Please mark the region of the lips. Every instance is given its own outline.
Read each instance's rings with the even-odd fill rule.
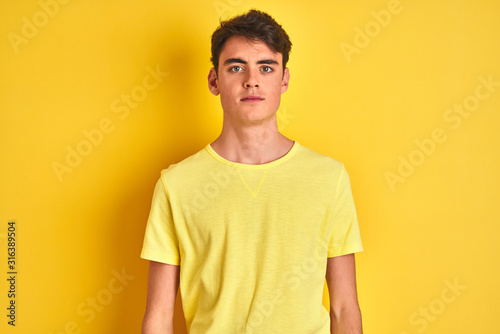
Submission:
[[[250,96],[247,96],[241,99],[241,101],[250,102],[256,102],[264,100],[264,99],[258,96],[248,95]]]

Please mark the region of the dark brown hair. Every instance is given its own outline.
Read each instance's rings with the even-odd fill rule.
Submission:
[[[261,41],[267,44],[268,47],[274,51],[282,54],[283,71],[288,61],[292,44],[285,30],[268,14],[264,12],[253,9],[246,13],[225,21],[221,21],[219,26],[212,35],[211,42],[211,61],[218,74],[218,67],[220,54],[227,39],[233,36],[241,36],[253,41]]]

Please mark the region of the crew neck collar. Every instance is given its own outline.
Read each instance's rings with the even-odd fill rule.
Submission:
[[[274,166],[278,165],[286,161],[294,155],[301,145],[295,140],[294,143],[290,150],[283,156],[277,159],[267,163],[259,164],[248,164],[230,161],[226,159],[221,156],[212,148],[210,143],[206,145],[205,149],[213,158],[220,162],[230,166],[238,168],[255,169],[265,169]]]

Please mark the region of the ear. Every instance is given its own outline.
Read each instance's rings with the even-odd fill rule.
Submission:
[[[218,85],[218,81],[217,74],[214,68],[211,68],[209,73],[208,76],[208,85],[209,89],[213,95],[217,96],[220,93]]]
[[[282,81],[281,92],[282,94],[287,91],[289,84],[290,77],[289,70],[288,68],[285,68]]]

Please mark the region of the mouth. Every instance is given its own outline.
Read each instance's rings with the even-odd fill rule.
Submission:
[[[251,96],[247,96],[241,99],[241,101],[246,102],[259,102],[265,99],[258,96],[249,95]]]

